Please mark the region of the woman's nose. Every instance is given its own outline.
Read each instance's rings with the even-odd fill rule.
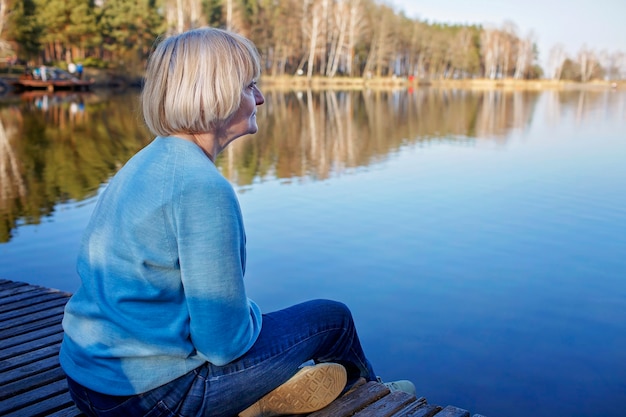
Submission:
[[[260,90],[258,88],[255,88],[255,101],[257,106],[260,105],[262,105],[265,101],[264,97]]]

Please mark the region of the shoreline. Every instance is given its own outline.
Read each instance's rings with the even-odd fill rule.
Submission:
[[[473,78],[469,79],[410,79],[406,77],[346,77],[338,76],[334,77],[316,76],[309,78],[305,76],[289,75],[274,76],[262,75],[259,81],[264,87],[283,91],[308,89],[315,90],[400,90],[422,88],[482,90],[527,91],[579,91],[626,90],[626,80],[612,81],[594,80],[584,83],[575,81],[563,80],[538,79],[534,80]],[[142,77],[134,77],[109,71],[85,68],[85,78],[94,80],[93,88],[140,88],[142,84]],[[8,88],[8,83],[18,78],[17,74],[0,74],[0,88],[4,82],[5,92]]]
[[[545,79],[531,80],[503,79],[466,79],[452,80],[448,79],[440,80],[415,79],[411,80],[405,77],[374,77],[370,78],[354,77],[316,77],[308,78],[304,76],[268,76],[262,75],[260,81],[263,85],[275,89],[299,89],[303,88],[320,89],[401,89],[426,87],[447,89],[498,90],[532,91],[551,90],[557,90],[561,91],[626,89],[626,80],[614,81],[602,81],[596,80],[584,83],[572,81],[558,81]]]

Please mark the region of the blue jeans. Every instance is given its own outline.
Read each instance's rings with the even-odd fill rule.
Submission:
[[[369,381],[377,378],[361,347],[351,313],[343,303],[326,300],[314,300],[264,315],[261,333],[253,347],[240,358],[224,366],[217,366],[207,363],[191,372],[167,384],[142,394],[125,397],[111,396],[94,392],[80,385],[68,377],[70,392],[79,409],[89,416],[111,417],[124,415],[149,417],[164,416],[209,416],[232,417],[293,376],[302,364],[309,361],[339,363],[345,366],[348,373],[348,387],[361,377]]]

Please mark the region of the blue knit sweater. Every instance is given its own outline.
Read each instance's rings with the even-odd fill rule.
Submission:
[[[247,298],[243,282],[246,257],[244,228],[240,208],[233,188],[196,144],[176,137],[158,137],[132,158],[112,179],[100,197],[84,235],[78,257],[77,268],[82,284],[67,304],[63,324],[65,334],[60,355],[61,368],[74,380],[95,391],[111,395],[130,395],[144,392],[176,379],[207,362],[223,366],[247,352],[258,336],[261,326],[261,313],[256,304]]]

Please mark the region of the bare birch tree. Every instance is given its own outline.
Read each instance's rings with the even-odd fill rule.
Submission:
[[[176,11],[177,23],[176,27],[177,33],[182,33],[185,29],[185,19],[183,5],[183,0],[176,0]]]
[[[563,44],[559,43],[551,48],[549,56],[548,65],[548,74],[550,79],[556,80],[560,80],[562,73],[564,64],[567,58],[567,55]]]
[[[596,55],[596,53],[585,45],[583,45],[580,49],[577,56],[577,61],[579,65],[580,71],[581,81],[586,82],[590,81],[592,77],[594,72],[598,65],[598,61]]]
[[[491,79],[495,79],[498,75],[498,62],[500,57],[499,44],[499,38],[500,36],[499,31],[494,28],[484,28],[481,34],[481,52],[483,57],[484,67],[484,77]]]
[[[302,7],[302,26],[303,38],[308,40],[308,57],[306,61],[307,63],[307,78],[312,78],[314,69],[319,39],[321,35],[321,31],[322,9],[320,4],[314,0],[303,0]]]
[[[328,62],[326,68],[326,76],[332,77],[337,73],[344,50],[350,16],[346,1],[339,0],[333,3],[334,12],[332,13],[331,21],[329,26],[330,36],[327,38],[329,43],[328,58]]]
[[[327,62],[325,68],[325,75],[331,77],[335,76],[340,69],[345,73],[351,73],[352,69],[352,61],[354,58],[354,49],[362,31],[363,25],[363,14],[360,4],[360,0],[335,0],[330,6],[330,16],[324,28],[327,31],[326,42],[328,46],[328,50],[321,49],[320,54],[327,56]],[[327,1],[322,1],[323,11],[326,14],[325,6]]]
[[[203,24],[201,17],[201,0],[189,0],[189,24],[190,28],[197,28]]]
[[[10,14],[10,11],[8,7],[7,0],[0,0],[0,53],[10,49],[10,45],[4,38],[4,28]]]
[[[186,30],[198,27],[202,25],[206,21],[201,14],[201,0],[165,0],[164,5],[164,14],[169,32],[181,33]],[[232,0],[225,0],[229,3],[232,3]]]
[[[532,65],[534,58],[534,36],[532,32],[524,39],[517,41],[516,56],[514,78],[519,79],[525,78],[529,70]]]
[[[516,50],[518,45],[519,39],[517,34],[518,30],[517,26],[511,21],[505,21],[500,32],[499,40],[498,44],[500,73],[502,78],[508,77],[511,65],[516,60]]]
[[[375,5],[370,10],[368,18],[370,22],[369,26],[371,30],[370,37],[370,47],[365,65],[364,74],[368,76],[372,74],[379,76],[385,75],[390,69],[390,61],[396,58],[396,49],[395,45],[397,42],[394,32],[395,15],[392,9],[386,5]]]
[[[4,28],[6,21],[8,18],[9,11],[7,7],[7,0],[0,0],[0,39],[2,39],[2,36]]]
[[[355,48],[364,32],[365,26],[364,14],[361,2],[361,0],[352,0],[348,2],[349,4],[349,18],[346,51],[346,74],[350,76],[354,75]]]

